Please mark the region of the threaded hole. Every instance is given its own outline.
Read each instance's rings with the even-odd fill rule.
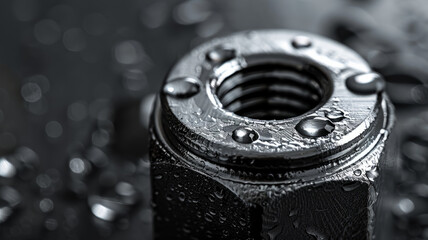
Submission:
[[[235,73],[223,81],[221,85],[217,88],[216,94],[225,109],[238,115],[261,120],[277,120],[295,117],[303,114],[314,109],[322,103],[326,98],[327,80],[316,68],[308,68],[303,71],[280,65],[271,65],[262,65],[246,68]]]

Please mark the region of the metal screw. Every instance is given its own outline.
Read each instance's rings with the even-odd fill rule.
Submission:
[[[364,74],[359,74],[349,77],[346,81],[346,85],[349,90],[357,94],[366,95],[378,93],[383,91],[385,87],[385,82],[384,80],[379,74],[375,73],[362,73]]]
[[[254,130],[250,128],[246,127],[239,127],[233,131],[232,138],[237,142],[247,144],[251,143],[257,140],[259,137],[258,133]]]
[[[329,134],[334,131],[335,127],[335,126],[329,119],[321,117],[310,117],[300,121],[296,126],[295,128],[299,134],[300,133],[302,136],[309,137],[318,137],[325,136]]]
[[[169,96],[175,97],[178,98],[185,98],[190,97],[196,94],[200,91],[200,85],[199,80],[193,79],[195,78],[185,77],[181,77],[183,78],[178,78],[167,82],[164,86],[163,89],[163,93]]]
[[[292,41],[292,45],[293,47],[298,49],[301,48],[307,48],[311,46],[312,45],[312,41],[309,37],[303,36],[295,36]]]

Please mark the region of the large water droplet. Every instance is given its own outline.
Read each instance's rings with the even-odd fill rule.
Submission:
[[[312,42],[310,38],[305,36],[296,36],[292,41],[292,45],[293,47],[298,49],[301,48],[306,48],[311,46],[312,44]]]
[[[255,141],[259,138],[259,134],[254,130],[250,128],[246,127],[240,127],[236,129],[235,129],[232,134],[232,138],[237,142],[247,144],[251,143]]]
[[[306,137],[318,137],[325,136],[329,134],[334,131],[335,127],[335,125],[328,119],[320,117],[309,117],[311,118],[307,118],[300,121],[295,128],[297,132]]]
[[[175,97],[178,98],[183,98],[190,97],[198,93],[200,89],[200,85],[199,81],[193,78],[185,77],[181,78],[178,78],[170,81],[166,83],[163,89],[163,93],[169,96]]]
[[[349,77],[346,81],[346,85],[349,90],[355,93],[365,95],[377,93],[383,91],[385,87],[385,82],[384,80],[379,74],[375,73],[362,73],[364,74],[359,74]]]

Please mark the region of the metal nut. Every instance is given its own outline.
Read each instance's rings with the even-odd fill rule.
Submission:
[[[200,90],[184,98],[178,98],[169,94],[160,94],[153,113],[151,143],[152,198],[155,212],[154,222],[156,239],[310,239],[368,239],[373,236],[377,198],[382,185],[380,180],[387,165],[394,165],[385,156],[385,146],[393,121],[393,108],[381,88],[376,89],[377,94],[357,94],[347,86],[347,79],[358,74],[373,74],[367,63],[351,50],[337,43],[319,36],[290,31],[253,31],[251,37],[244,33],[240,33],[208,42],[200,46],[178,62],[168,75],[165,86],[170,86],[174,80],[183,77],[200,80]],[[225,58],[213,65],[204,63],[207,55],[220,44],[234,47],[238,54]],[[303,51],[299,48],[310,46]]]

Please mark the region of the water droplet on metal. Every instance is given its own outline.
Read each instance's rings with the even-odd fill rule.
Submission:
[[[163,88],[163,93],[169,96],[175,97],[178,98],[183,98],[190,97],[196,94],[200,91],[200,85],[199,80],[192,78],[186,77],[182,77],[184,78],[178,78],[167,82]]]
[[[378,169],[375,167],[371,169],[367,171],[366,170],[366,175],[369,180],[373,182],[379,175]]]
[[[375,73],[362,73],[364,74],[359,74],[349,77],[346,81],[346,85],[349,90],[357,94],[360,94],[365,95],[378,93],[383,91],[385,87],[385,82],[384,80],[379,74]]]
[[[232,59],[236,57],[236,50],[232,48],[221,46],[219,46],[212,50],[207,53],[206,56],[207,60],[213,63],[222,63],[228,60]]]
[[[235,129],[232,134],[232,138],[237,142],[247,144],[251,143],[255,141],[259,138],[259,134],[254,130],[250,128],[246,127],[240,127],[236,129]]]
[[[338,122],[344,119],[345,117],[345,115],[343,111],[337,109],[333,109],[325,112],[325,117],[334,122]]]
[[[309,137],[320,137],[325,136],[329,134],[334,131],[335,127],[335,126],[329,119],[321,117],[310,117],[300,121],[296,126],[295,128],[299,134],[300,133],[302,136]]]
[[[179,195],[179,200],[182,202],[186,201],[185,200],[185,193],[184,192],[180,192]]]
[[[292,45],[293,47],[298,49],[301,48],[307,48],[311,46],[312,45],[312,41],[309,37],[303,36],[295,36],[292,41]]]
[[[78,157],[73,157],[69,162],[69,169],[74,173],[80,175],[86,175],[91,171],[91,167],[90,163],[86,160]]]
[[[355,174],[353,175],[360,176],[361,176],[362,172],[360,169],[356,169],[356,171],[355,169],[353,173]]]

